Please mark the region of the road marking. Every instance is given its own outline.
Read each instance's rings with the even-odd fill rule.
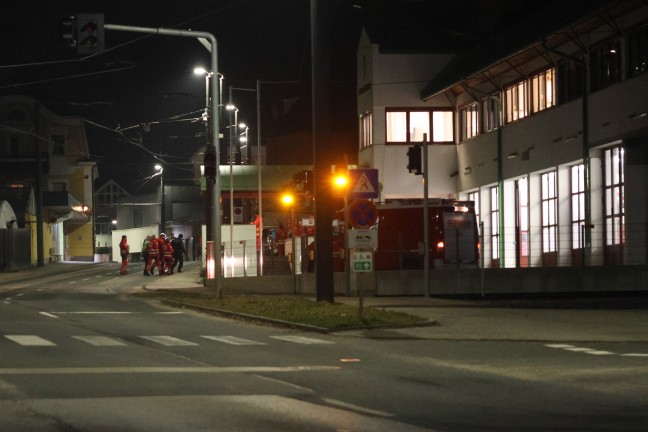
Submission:
[[[246,339],[240,338],[233,336],[200,336],[203,338],[232,345],[266,345],[265,343]]]
[[[69,282],[69,284],[75,284],[78,282],[76,281],[73,281]]]
[[[52,318],[60,318],[57,316],[47,312],[44,312],[40,311],[42,312],[38,312],[42,315]]]
[[[126,343],[116,339],[104,336],[71,336],[74,338],[95,346],[127,346]]]
[[[357,412],[384,417],[394,417],[396,414],[371,409],[348,403],[334,399],[327,398],[323,398],[323,401],[329,404],[346,409],[349,409]]]
[[[56,346],[56,344],[52,342],[35,335],[4,335],[4,337],[23,346]]]
[[[313,366],[302,366],[272,367],[264,366],[242,367],[93,367],[85,368],[81,367],[75,368],[0,368],[0,375],[42,375],[49,374],[53,375],[70,374],[120,374],[143,373],[213,373],[251,373],[294,372],[329,371],[341,370],[340,366],[311,365]]]
[[[568,344],[545,344],[546,347],[566,350],[567,351],[578,352],[586,354],[603,356],[604,355],[613,355],[629,357],[648,357],[648,354],[636,353],[628,353],[622,354],[604,350],[599,350],[591,348],[582,347],[578,347]]]
[[[285,341],[297,343],[302,344],[333,344],[334,342],[318,339],[300,336],[287,335],[289,336],[271,336],[271,338]]]
[[[140,336],[141,338],[166,346],[195,346],[199,344],[188,341],[170,336]]]

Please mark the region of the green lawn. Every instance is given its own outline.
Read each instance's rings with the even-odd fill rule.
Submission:
[[[337,303],[319,302],[306,298],[296,296],[248,295],[226,296],[220,299],[210,295],[192,294],[169,291],[162,292],[135,294],[140,297],[147,297],[184,305],[235,313],[298,324],[318,327],[330,330],[349,328],[366,328],[388,326],[399,326],[410,325],[425,322],[424,318],[394,311],[372,308],[364,308],[361,320],[359,306],[353,306]]]

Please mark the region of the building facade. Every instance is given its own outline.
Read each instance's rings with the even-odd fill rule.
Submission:
[[[522,22],[471,50],[457,54],[410,54],[384,53],[365,31],[358,49],[358,109],[360,138],[359,163],[379,169],[383,201],[423,197],[421,177],[407,172],[409,146],[422,144],[425,135],[428,143],[428,196],[474,200],[479,214],[483,266],[503,268],[633,264],[646,264],[648,229],[647,189],[648,107],[648,6],[642,1],[595,1],[587,9],[565,12],[549,26],[533,29]]]
[[[0,186],[9,190],[23,189],[32,193],[35,201],[18,212],[25,212],[31,207],[35,212],[34,216],[17,215],[27,229],[31,230],[33,264],[62,260],[93,261],[94,255],[93,181],[97,174],[95,163],[90,157],[83,119],[76,117],[61,117],[50,111],[38,101],[25,96],[5,96],[0,99]]]

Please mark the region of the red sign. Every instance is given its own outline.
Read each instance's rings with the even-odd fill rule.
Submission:
[[[356,199],[349,205],[348,212],[348,217],[349,223],[353,228],[365,227],[369,227],[375,224],[378,216],[378,212],[374,203],[366,199]]]

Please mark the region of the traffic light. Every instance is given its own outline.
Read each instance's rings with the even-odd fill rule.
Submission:
[[[410,146],[407,153],[408,159],[408,163],[407,168],[410,173],[414,172],[416,176],[422,174],[421,151],[421,146]]]
[[[80,54],[90,54],[103,53],[104,49],[104,14],[99,14],[79,13],[76,20],[77,39],[76,37],[77,52]]]

